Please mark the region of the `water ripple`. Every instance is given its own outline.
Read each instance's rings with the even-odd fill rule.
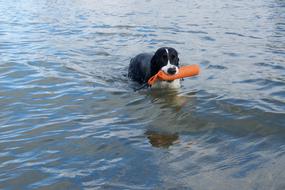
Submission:
[[[0,189],[176,189],[206,189],[210,186],[214,189],[282,189],[284,185],[284,162],[285,150],[284,141],[285,133],[284,122],[285,104],[284,29],[284,2],[280,1],[269,2],[260,0],[240,2],[236,1],[213,3],[209,1],[140,1],[136,0],[108,1],[39,1],[29,0],[16,2],[0,1],[0,110]],[[201,73],[198,77],[186,78],[182,81],[182,88],[178,90],[148,90],[134,91],[136,84],[127,79],[127,68],[131,57],[141,52],[153,52],[160,46],[171,46],[178,49],[181,65],[199,63],[201,68]]]

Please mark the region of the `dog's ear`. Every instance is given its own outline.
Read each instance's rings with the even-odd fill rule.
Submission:
[[[180,66],[179,62],[180,60],[177,56],[177,65],[178,69]]]
[[[158,61],[158,57],[157,53],[155,53],[151,60],[151,68],[150,66],[151,70],[151,76],[152,76],[158,73],[160,69],[160,66]]]

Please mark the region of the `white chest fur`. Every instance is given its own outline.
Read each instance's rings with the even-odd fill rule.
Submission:
[[[152,84],[152,88],[173,88],[171,89],[179,88],[181,87],[180,80],[181,79],[177,79],[171,82],[163,81],[157,81],[153,86]]]

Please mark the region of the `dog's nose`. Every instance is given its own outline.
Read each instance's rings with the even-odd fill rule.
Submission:
[[[176,72],[176,68],[174,67],[172,68],[168,68],[167,73],[171,75],[175,74]]]

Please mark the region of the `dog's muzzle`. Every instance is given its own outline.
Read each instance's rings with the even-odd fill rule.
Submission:
[[[167,73],[171,75],[172,75],[176,74],[177,70],[176,67],[170,67],[172,68],[168,68]]]

